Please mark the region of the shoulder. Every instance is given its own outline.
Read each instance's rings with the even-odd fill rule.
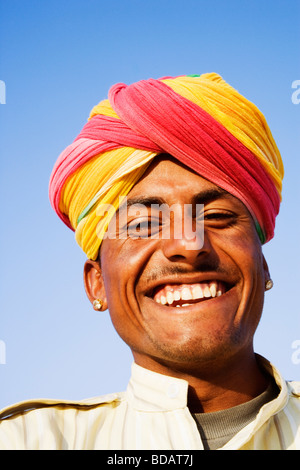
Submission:
[[[63,400],[47,400],[49,399],[30,400],[17,403],[0,411],[0,449],[39,449],[43,448],[52,449],[60,449],[64,440],[66,446],[74,441],[76,435],[80,432],[86,432],[89,427],[91,421],[96,422],[103,422],[108,415],[115,412],[124,400],[124,393],[115,393],[79,401]],[[62,441],[62,434],[64,438]]]
[[[124,393],[114,393],[77,401],[75,400],[62,400],[44,399],[28,400],[17,403],[0,410],[0,425],[4,420],[15,418],[20,415],[39,410],[48,409],[71,410],[71,409],[84,411],[111,404],[113,402],[123,401],[122,400]]]
[[[291,397],[294,398],[298,399],[300,402],[300,382],[298,381],[288,381],[287,384],[288,389]]]
[[[284,415],[286,420],[292,425],[294,423],[297,427],[300,426],[300,382],[296,381],[288,381],[287,383],[288,395],[288,399],[285,407],[281,411],[282,415]]]

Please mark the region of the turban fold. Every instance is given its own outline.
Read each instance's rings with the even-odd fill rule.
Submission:
[[[264,116],[255,106],[214,72],[208,74],[144,80],[129,85],[117,84],[110,89],[108,97],[93,108],[88,121],[72,144],[67,147],[58,158],[51,175],[49,190],[51,204],[59,216],[75,233],[76,239],[89,259],[96,259],[101,243],[110,221],[119,207],[121,198],[127,195],[156,156],[160,154],[169,154],[203,177],[240,199],[252,215],[262,243],[269,241],[274,236],[275,218],[279,211],[284,170],[280,154]],[[102,207],[110,207],[104,212]]]

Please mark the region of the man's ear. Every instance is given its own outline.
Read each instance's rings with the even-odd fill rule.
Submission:
[[[84,285],[86,293],[91,303],[93,304],[94,300],[99,300],[102,302],[102,306],[101,310],[107,310],[107,302],[105,290],[104,283],[100,266],[98,261],[86,260],[84,267]],[[98,309],[95,307],[93,308],[96,310]]]
[[[265,282],[266,282],[271,279],[271,278],[268,265],[266,260],[263,254],[263,266],[265,278]]]

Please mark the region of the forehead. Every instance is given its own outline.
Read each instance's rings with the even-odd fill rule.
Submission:
[[[179,203],[181,199],[191,199],[196,194],[203,191],[218,191],[223,194],[229,194],[213,183],[207,180],[177,161],[173,158],[168,156],[163,157],[157,157],[155,161],[151,164],[141,179],[137,182],[128,195],[129,199],[141,196],[150,196],[171,199]]]

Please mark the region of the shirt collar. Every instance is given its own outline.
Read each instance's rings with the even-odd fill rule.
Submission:
[[[257,360],[260,365],[275,381],[280,391],[278,395],[275,399],[270,402],[265,404],[261,409],[257,417],[257,421],[259,422],[263,421],[283,409],[286,405],[289,399],[290,391],[286,382],[278,370],[273,364],[263,357],[257,354],[256,353]]]
[[[170,411],[181,408],[185,408],[187,405],[188,382],[184,380],[160,374],[144,368],[133,362],[132,369],[132,374],[127,389],[127,394],[129,402],[133,405],[134,408],[140,411]]]
[[[129,403],[137,410],[142,411],[170,411],[187,407],[188,382],[182,379],[163,375],[144,368],[133,362],[131,377],[127,389],[127,395]],[[256,355],[259,363],[275,380],[280,390],[280,392],[277,398],[263,406],[260,412],[261,418],[266,418],[279,411],[285,406],[288,400],[288,389],[285,381],[277,369],[268,361],[260,355]]]

